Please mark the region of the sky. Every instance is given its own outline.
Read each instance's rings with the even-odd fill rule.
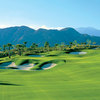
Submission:
[[[28,26],[34,28],[40,28],[38,27],[45,28],[59,28],[57,29],[68,27],[78,28],[79,27],[93,27],[99,29],[100,29],[100,0],[0,0],[0,28],[8,27],[13,26],[21,26],[23,25]]]

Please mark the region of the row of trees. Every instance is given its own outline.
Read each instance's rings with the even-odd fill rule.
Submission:
[[[2,49],[5,56],[7,56],[8,55],[10,59],[11,57],[11,50],[15,50],[13,51],[17,50],[18,51],[18,55],[22,56],[21,55],[21,51],[23,48],[23,51],[26,47],[27,42],[23,42],[23,44],[11,45],[13,44],[9,43],[5,45],[4,44]]]
[[[9,43],[5,45],[4,44],[2,49],[4,56],[9,56],[10,59],[11,57],[11,52],[13,52],[13,54],[17,54],[21,56],[23,52],[24,53],[28,53],[31,52],[32,54],[33,50],[35,52],[48,52],[54,50],[65,50],[79,48],[77,49],[89,47],[92,45],[90,44],[94,45],[97,43],[93,42],[93,43],[89,40],[88,40],[85,42],[79,43],[81,44],[77,43],[76,39],[75,41],[69,43],[69,45],[64,44],[66,43],[57,44],[57,43],[52,47],[51,48],[49,42],[45,42],[44,45],[44,47],[39,47],[38,44],[34,43],[32,43],[32,44],[29,48],[25,45],[27,45],[27,42],[23,42],[23,44],[11,45],[13,44]]]

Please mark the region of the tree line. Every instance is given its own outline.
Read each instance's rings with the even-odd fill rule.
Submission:
[[[59,44],[56,43],[55,45],[51,47],[49,43],[50,42],[45,41],[47,42],[45,42],[43,47],[39,47],[38,44],[34,43],[31,43],[33,44],[29,47],[26,46],[28,42],[24,41],[26,42],[23,42],[23,44],[19,44],[13,45],[10,43],[7,44],[2,46],[3,47],[0,47],[1,52],[2,56],[8,56],[10,59],[12,54],[13,55],[17,54],[21,56],[22,54],[26,55],[24,54],[31,54],[35,53],[33,54],[38,53],[43,53],[55,50],[57,51],[58,50],[62,50],[69,51],[73,50],[82,49],[96,47],[96,42],[91,42],[91,40],[87,40],[86,42],[78,43],[77,43],[76,39],[75,41],[71,42],[68,44],[63,43]]]

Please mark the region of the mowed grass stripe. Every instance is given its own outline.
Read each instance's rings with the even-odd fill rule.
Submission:
[[[50,60],[60,59],[64,59],[67,61],[66,63],[62,62],[58,63],[58,65],[48,70],[34,71],[30,71],[10,70],[0,70],[0,83],[6,83],[17,84],[15,85],[0,85],[0,100],[99,100],[100,98],[100,94],[99,96],[100,90],[100,61],[99,63],[100,55],[100,50],[86,50],[84,51],[89,52],[85,55],[80,56],[76,55],[71,55],[67,54],[59,55],[56,57],[38,57],[38,58],[23,56],[25,57],[19,57],[16,59],[35,59],[40,61],[46,62]]]

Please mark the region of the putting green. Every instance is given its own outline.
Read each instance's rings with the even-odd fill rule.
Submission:
[[[28,59],[29,59],[29,61],[34,63],[38,63],[37,67],[46,62],[53,61],[57,63],[57,66],[47,70],[33,71],[12,70],[6,69],[0,69],[0,100],[100,100],[100,50],[83,50],[88,53],[84,55],[72,55],[54,51],[49,53],[57,56],[36,57],[32,57],[24,56],[21,57],[17,56],[9,60],[8,58],[1,58],[0,60],[1,64],[2,62],[6,62],[11,60],[16,62],[15,63],[18,65],[22,63],[24,61]],[[66,62],[62,61],[65,60]]]

